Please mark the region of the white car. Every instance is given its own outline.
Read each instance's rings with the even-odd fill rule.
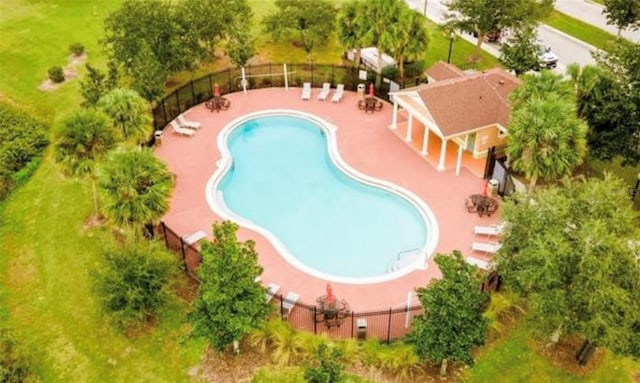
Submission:
[[[556,68],[558,61],[558,56],[552,52],[550,47],[545,44],[542,40],[537,40],[536,42],[538,46],[538,50],[537,54],[538,60],[540,66],[546,68]]]

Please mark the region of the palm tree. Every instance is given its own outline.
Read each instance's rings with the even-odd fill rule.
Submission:
[[[173,185],[173,177],[165,164],[153,155],[152,151],[146,149],[125,149],[112,152],[99,170],[98,185],[104,203],[102,207],[103,213],[109,221],[122,228],[136,228],[154,223],[169,210],[169,200]]]
[[[131,89],[115,88],[101,98],[98,104],[113,121],[114,126],[121,128],[125,140],[130,140],[137,144],[143,143],[147,138],[150,133],[151,125],[151,118],[149,106],[146,101]]]
[[[116,144],[117,133],[109,124],[108,117],[96,110],[85,109],[77,112],[62,122],[61,127],[57,134],[54,147],[56,161],[60,163],[64,173],[70,176],[81,178],[87,176],[91,180],[94,199],[95,214],[99,215],[99,202],[96,187],[96,165]]]
[[[545,70],[538,74],[528,74],[522,77],[523,85],[514,90],[510,98],[510,104],[513,109],[517,108],[523,103],[525,103],[534,98],[542,98],[549,94],[554,93],[558,94],[561,98],[572,99],[574,96],[574,91],[570,83],[564,80],[562,76]]]
[[[577,117],[576,112],[575,102],[556,93],[550,93],[543,97],[534,97],[521,105],[512,112],[509,128],[509,141],[506,148],[506,153],[514,170],[523,172],[530,181],[530,191],[533,191],[538,180],[551,180],[570,175],[574,168],[582,163],[586,150],[586,140],[587,128],[583,121]]]
[[[364,25],[365,34],[363,39],[377,48],[378,52],[378,67],[381,71],[382,65],[382,53],[386,51],[391,51],[397,45],[394,30],[394,25],[400,21],[401,10],[408,7],[403,1],[397,0],[377,0],[368,2],[364,8],[363,19],[368,21]]]
[[[424,16],[420,13],[407,7],[403,9],[398,22],[394,26],[395,42],[395,47],[390,53],[394,54],[398,62],[400,77],[404,79],[404,62],[407,57],[412,57],[417,59],[423,56],[426,52],[429,42],[429,38],[425,23]]]
[[[344,3],[340,8],[337,19],[338,39],[347,52],[355,48],[356,53],[354,62],[358,65],[360,61],[361,49],[364,44],[365,28],[363,16],[365,9],[365,3],[360,0],[351,0],[351,1]]]

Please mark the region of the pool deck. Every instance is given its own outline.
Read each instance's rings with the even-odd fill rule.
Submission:
[[[471,252],[472,241],[489,242],[488,238],[474,237],[473,225],[490,225],[499,222],[500,210],[490,217],[467,213],[463,202],[468,195],[483,192],[485,183],[480,174],[484,165],[484,159],[474,159],[465,153],[460,175],[455,175],[456,149],[451,143],[447,149],[446,170],[440,172],[436,168],[440,140],[430,136],[429,156],[421,156],[418,152],[422,138],[422,129],[414,129],[413,142],[409,144],[404,141],[404,130],[402,122],[396,130],[388,129],[392,119],[392,106],[386,103],[381,111],[366,114],[357,107],[358,96],[352,92],[346,92],[340,104],[316,100],[320,89],[314,88],[311,101],[300,100],[301,88],[268,88],[224,95],[232,102],[228,111],[210,112],[202,103],[184,113],[188,120],[200,121],[202,126],[193,137],[177,135],[166,128],[161,143],[154,152],[166,162],[176,177],[176,186],[172,197],[170,210],[162,220],[182,237],[201,230],[211,239],[211,225],[220,219],[207,204],[205,193],[206,184],[216,169],[216,162],[220,157],[216,136],[229,122],[243,115],[261,110],[288,109],[310,113],[337,126],[338,149],[344,160],[352,167],[368,175],[395,183],[415,193],[430,207],[438,222],[440,234],[435,253],[447,253],[459,248],[465,256],[488,260],[486,255]],[[405,307],[408,294],[416,287],[424,286],[433,278],[441,275],[431,257],[425,270],[417,270],[391,281],[369,284],[351,284],[332,282],[333,290],[337,297],[346,300],[354,311],[375,310]],[[327,282],[300,271],[281,257],[267,239],[249,229],[239,228],[238,237],[242,240],[251,239],[255,241],[260,263],[265,268],[261,280],[265,285],[273,281],[282,287],[279,293],[298,292],[302,303],[314,304],[317,297],[324,295]],[[419,303],[414,292],[412,304]]]

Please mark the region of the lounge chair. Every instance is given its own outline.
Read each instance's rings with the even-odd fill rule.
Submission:
[[[179,123],[181,127],[198,130],[201,126],[200,122],[186,120],[184,116],[181,114],[177,117],[178,123]]]
[[[500,224],[488,226],[475,226],[474,229],[474,234],[479,235],[496,236],[501,235],[504,229],[504,223],[500,223]]]
[[[175,133],[188,136],[193,136],[195,132],[194,130],[181,127],[175,120],[170,122],[171,127],[174,132]]]
[[[336,103],[341,101],[342,98],[344,93],[344,84],[338,84],[336,88],[336,90],[332,98],[332,102]]]
[[[325,82],[318,96],[318,100],[326,101],[327,98],[330,92],[331,84],[327,82]]]
[[[501,248],[502,244],[500,243],[489,243],[477,242],[473,242],[472,244],[472,248],[474,251],[483,252],[488,254],[491,253],[491,254],[496,252]]]
[[[311,98],[311,84],[310,82],[306,82],[302,84],[304,85],[303,86],[301,98],[303,100],[310,100]]]
[[[466,262],[479,268],[483,270],[489,270],[491,266],[490,262],[470,256],[465,258]]]
[[[268,290],[266,296],[266,300],[267,302],[271,301],[271,300],[275,294],[279,291],[280,287],[280,286],[274,283],[269,283],[267,287],[268,287]]]
[[[298,293],[293,292],[289,292],[285,298],[282,304],[282,316],[286,319],[291,311],[295,306],[300,296]]]
[[[200,230],[183,238],[183,240],[186,244],[191,245],[206,237],[206,233]]]

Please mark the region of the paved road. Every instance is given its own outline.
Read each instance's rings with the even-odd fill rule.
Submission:
[[[602,12],[605,7],[587,0],[555,0],[555,8],[559,11],[587,23],[598,27],[616,35],[618,31],[616,26],[608,25],[605,15]],[[622,32],[622,36],[630,40],[640,43],[640,30],[633,31],[631,30],[626,30]]]
[[[559,73],[564,73],[567,64],[575,62],[581,65],[587,65],[595,63],[591,55],[593,47],[567,35],[546,25],[541,25],[538,30],[538,35],[545,43],[551,47],[553,52],[559,57],[559,63],[558,67],[555,71]],[[427,16],[432,20],[441,24],[444,20],[444,15],[447,11],[445,4],[447,0],[427,0]],[[422,13],[424,10],[425,0],[406,0],[410,7],[417,10]],[[484,43],[483,48],[495,56],[499,56],[499,46],[495,44],[490,44]],[[467,34],[461,36],[475,44],[475,39]],[[567,0],[570,1],[583,1],[581,0]]]

